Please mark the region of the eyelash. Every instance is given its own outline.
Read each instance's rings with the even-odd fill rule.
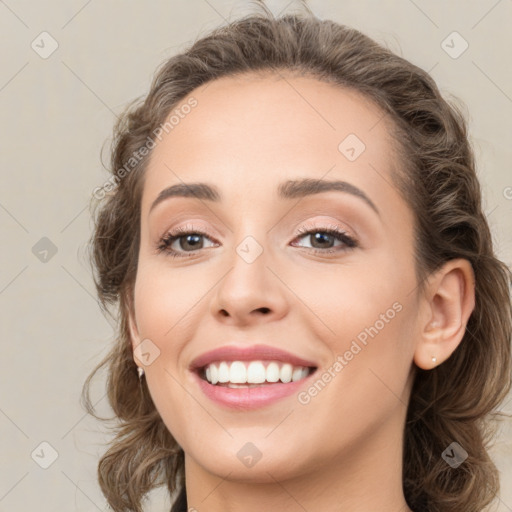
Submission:
[[[317,254],[330,254],[349,250],[358,247],[358,241],[336,226],[327,228],[317,227],[301,227],[298,232],[295,238],[301,238],[307,235],[318,233],[327,234],[333,236],[338,240],[344,243],[345,247],[341,249],[310,249]],[[191,257],[195,255],[197,251],[190,251],[183,253],[169,248],[174,241],[187,235],[197,235],[206,237],[211,239],[212,237],[207,233],[189,226],[177,228],[167,234],[159,240],[157,247],[158,253],[165,252],[172,257]]]

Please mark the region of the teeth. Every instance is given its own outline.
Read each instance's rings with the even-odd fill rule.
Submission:
[[[280,380],[285,383],[287,383],[291,381],[292,380],[292,376],[293,368],[291,364],[286,364],[284,365],[283,365],[280,371]]]
[[[309,375],[309,367],[293,366],[288,363],[284,363],[276,361],[270,361],[265,365],[263,361],[255,361],[247,362],[237,361],[229,362],[223,361],[216,363],[212,363],[207,366],[205,370],[205,374],[206,380],[212,384],[225,384],[229,387],[248,387],[245,385],[253,385],[265,383],[275,383],[280,381],[284,383],[301,380]]]
[[[280,376],[280,371],[278,363],[274,362],[270,362],[267,367],[266,370],[266,380],[269,382],[276,382],[279,380]]]
[[[292,381],[294,381],[294,382],[301,379],[302,377],[302,368],[301,368],[298,367],[293,369],[292,377]]]
[[[267,377],[265,368],[263,364],[259,361],[254,361],[249,364],[247,374],[247,382],[255,384],[265,382]]]
[[[230,372],[229,367],[226,362],[221,362],[219,366],[218,377],[218,382],[223,383],[227,383],[230,379]]]
[[[212,365],[210,366],[211,382],[212,384],[216,384],[218,381],[218,368],[216,365]]]
[[[237,384],[242,384],[247,382],[247,370],[244,364],[240,361],[236,361],[231,364],[229,371],[229,382]]]

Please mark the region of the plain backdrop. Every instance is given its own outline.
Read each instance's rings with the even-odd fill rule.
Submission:
[[[129,101],[146,93],[157,65],[212,29],[251,11],[249,2],[212,0],[148,1],[49,0],[44,2],[0,0],[0,30],[3,42],[0,74],[1,140],[0,224],[2,244],[2,264],[0,268],[0,300],[2,343],[0,382],[0,511],[106,511],[106,504],[96,480],[96,464],[110,436],[100,423],[86,415],[78,402],[84,379],[109,348],[113,334],[113,321],[104,319],[96,299],[86,249],[92,226],[88,205],[94,188],[103,184],[107,176],[99,157],[103,145],[105,163],[114,119]],[[510,265],[512,261],[512,133],[511,0],[469,0],[315,1],[307,3],[316,15],[355,27],[431,73],[445,95],[454,95],[465,103],[487,212],[494,235],[498,256]],[[495,510],[512,512],[512,424],[504,423],[492,455],[502,473],[503,488]],[[105,398],[103,374],[93,388],[93,399],[102,414],[110,414]],[[168,510],[166,494],[156,490],[146,510]],[[295,2],[266,2],[275,14],[294,11]],[[502,409],[512,413],[511,400]]]

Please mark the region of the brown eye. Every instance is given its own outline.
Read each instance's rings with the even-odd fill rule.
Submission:
[[[201,239],[204,238],[210,239],[210,236],[206,233],[187,227],[181,227],[168,233],[159,241],[158,252],[166,252],[171,255],[179,257],[184,255],[184,257],[193,255],[195,251],[205,248]]]
[[[343,231],[335,228],[314,228],[310,229],[303,229],[299,230],[300,234],[299,239],[304,238],[310,241],[312,249],[319,252],[328,252],[328,253],[341,251],[352,248],[357,247],[357,243],[355,239]],[[337,246],[341,249],[333,250],[328,250],[333,248],[336,241],[341,243]]]

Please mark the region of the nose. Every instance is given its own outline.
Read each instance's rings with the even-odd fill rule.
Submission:
[[[212,298],[211,313],[221,322],[234,325],[247,325],[257,322],[275,321],[286,314],[288,304],[286,296],[286,287],[279,277],[270,260],[270,252],[265,250],[262,245],[249,235],[235,249],[229,262],[230,268],[221,279]]]

